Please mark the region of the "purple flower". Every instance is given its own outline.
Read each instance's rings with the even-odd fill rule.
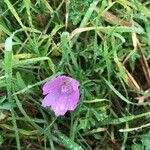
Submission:
[[[51,109],[54,111],[56,116],[64,115],[68,110],[72,111],[73,110],[77,107],[77,102],[78,104],[80,94],[79,91],[79,82],[76,80],[72,78],[63,75],[54,78],[48,81],[43,87],[43,95],[46,95],[42,102],[42,106],[45,107],[50,107],[51,105]]]

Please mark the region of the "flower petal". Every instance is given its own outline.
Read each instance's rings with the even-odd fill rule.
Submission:
[[[69,100],[68,110],[74,110],[77,106],[78,100],[79,102],[80,95],[78,90],[76,91],[74,91],[71,95],[70,94],[68,98]]]
[[[52,91],[56,90],[56,92],[60,92],[57,90],[60,90],[60,88],[63,82],[69,78],[70,77],[63,76],[60,76],[56,77],[48,81],[48,82],[44,84],[43,89],[43,95],[45,95],[52,92]]]
[[[79,91],[74,92],[73,94],[69,95],[69,96],[65,94],[66,95],[61,95],[55,104],[56,105],[52,105],[52,109],[55,113],[56,116],[64,115],[68,110],[74,110],[77,106],[78,100],[79,102],[79,98],[80,94],[79,96]]]
[[[72,86],[74,91],[79,91],[79,82],[76,80],[72,79]]]
[[[62,95],[64,96],[61,96],[58,98],[56,103],[54,103],[56,104],[51,107],[53,111],[54,111],[56,116],[60,116],[65,114],[68,110],[68,103],[67,98],[68,100],[67,96],[68,97],[67,95]]]
[[[42,101],[42,106],[45,107],[54,106],[59,96],[58,94],[53,93],[49,93],[49,94],[45,96],[45,97]]]

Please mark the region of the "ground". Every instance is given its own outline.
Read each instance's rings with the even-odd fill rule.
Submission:
[[[110,0],[2,0],[0,3],[0,149],[11,150],[62,150],[66,149],[77,150],[111,150],[109,149],[120,150],[130,149],[133,150],[150,150],[150,85],[150,2],[145,0],[118,0],[114,1]],[[74,111],[68,112],[63,116],[56,117],[51,108],[44,108],[41,104],[44,97],[42,93],[42,87],[48,80],[61,75],[65,75],[77,80],[80,84],[80,98],[78,105]]]

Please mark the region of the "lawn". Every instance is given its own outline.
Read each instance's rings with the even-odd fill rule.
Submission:
[[[150,0],[44,0],[1,0],[0,3],[0,150],[101,150],[150,150],[150,46]]]

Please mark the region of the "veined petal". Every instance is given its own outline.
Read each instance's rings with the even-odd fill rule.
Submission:
[[[80,96],[78,91],[76,92],[75,92],[69,95],[69,96],[65,94],[66,95],[61,95],[55,104],[55,105],[52,106],[52,110],[54,111],[56,116],[64,115],[68,110],[72,110],[71,111],[75,109],[77,106],[77,104],[79,100],[79,96]]]
[[[50,92],[52,93],[50,93],[47,95],[45,97],[42,101],[42,106],[45,107],[54,106],[59,96],[60,95]]]
[[[77,106],[78,100],[79,102],[80,95],[78,90],[69,95],[68,100],[69,98],[69,102],[67,103],[69,103],[68,106],[68,110],[74,110]]]
[[[68,110],[68,96],[66,95],[61,96],[63,95],[61,95],[57,100],[55,104],[56,105],[54,105],[51,107],[53,111],[54,111],[56,116],[60,116],[65,114]]]
[[[50,80],[46,83],[44,84],[43,89],[43,95],[45,95],[52,92],[52,91],[59,92],[61,86],[63,82],[69,78],[70,77],[63,76],[60,76],[56,77]]]

